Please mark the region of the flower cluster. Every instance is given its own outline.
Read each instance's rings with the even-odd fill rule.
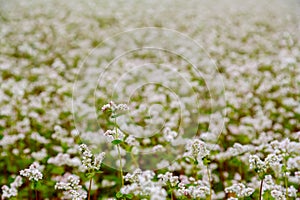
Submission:
[[[78,176],[66,173],[62,178],[61,176],[61,181],[56,183],[55,185],[55,189],[58,190],[64,190],[64,192],[63,199],[67,199],[80,200],[86,199],[87,195],[86,191],[82,189],[82,187],[80,184],[79,186],[80,180]]]
[[[140,169],[136,169],[132,174],[129,173],[124,176],[125,181],[127,181],[131,183],[132,184],[126,185],[121,189],[121,193],[126,194],[133,194],[140,197],[147,196],[149,196],[151,200],[162,199],[166,199],[167,193],[165,189],[163,188],[161,183],[153,181],[155,174],[153,171],[141,171]]]
[[[82,163],[84,167],[84,169],[89,171],[92,170],[96,170],[96,171],[100,169],[102,162],[104,158],[105,154],[104,152],[100,153],[97,155],[92,154],[92,153],[89,149],[86,144],[82,144],[79,146],[82,154]]]
[[[250,168],[253,169],[259,173],[265,173],[268,168],[280,165],[281,157],[280,157],[275,154],[269,154],[263,162],[257,155],[250,155],[249,158]]]
[[[239,184],[233,184],[232,186],[225,188],[225,192],[228,193],[234,193],[238,196],[237,197],[241,198],[250,196],[255,190],[253,188],[247,187],[243,184],[241,183],[237,183]]]
[[[103,105],[101,109],[103,112],[108,111],[108,110],[113,112],[120,111],[125,111],[129,110],[129,107],[125,104],[116,104],[112,101],[111,101],[107,104]]]
[[[2,189],[2,194],[1,198],[4,199],[13,197],[17,196],[18,192],[18,188],[22,185],[23,181],[22,183],[22,178],[19,176],[18,175],[10,185],[10,187],[6,186],[8,185],[4,185],[0,188]]]
[[[30,165],[28,169],[25,169],[20,171],[20,175],[25,177],[29,178],[30,181],[38,181],[42,179],[43,177],[43,175],[40,170],[41,170],[41,165],[40,167],[39,163],[35,162],[34,163]]]
[[[181,196],[190,197],[194,199],[199,198],[205,198],[210,194],[210,190],[209,183],[208,183],[205,181],[198,180],[197,182],[194,178],[186,179],[186,177],[181,177],[183,178],[179,184],[178,185],[179,189],[177,190],[178,196]]]
[[[297,0],[247,1],[230,0],[222,1],[170,1],[108,1],[49,1],[29,0],[15,4],[10,1],[1,1],[0,34],[0,166],[1,198],[28,199],[85,199],[192,199],[299,199],[300,175],[300,88],[300,59],[299,4]],[[126,27],[140,27],[145,25],[156,28],[134,29],[117,34]],[[62,194],[52,186],[54,180],[58,182],[56,189],[62,189]],[[28,180],[21,185],[21,177],[25,176]],[[29,192],[33,185],[35,191]],[[80,145],[84,141],[87,145]]]
[[[190,140],[186,146],[187,148],[186,147],[187,152],[184,155],[184,156],[193,158],[194,159],[198,161],[199,162],[203,160],[201,159],[209,155],[209,151],[210,152],[207,147],[207,144],[199,139],[195,138],[197,139]]]

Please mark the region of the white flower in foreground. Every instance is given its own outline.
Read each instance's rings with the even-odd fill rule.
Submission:
[[[100,168],[105,155],[105,153],[103,152],[95,156],[91,152],[88,148],[86,144],[82,144],[79,146],[82,154],[82,163],[85,169],[88,170],[99,170]]]
[[[257,155],[250,155],[249,157],[250,169],[253,169],[259,173],[263,172],[267,172],[266,171],[268,168],[280,165],[280,161],[283,159],[275,154],[269,154],[263,162]]]
[[[20,171],[20,175],[26,177],[30,179],[28,180],[34,181],[38,181],[42,179],[43,178],[43,174],[40,171],[40,165],[36,162],[32,163],[28,169],[25,169]]]
[[[210,192],[209,184],[208,182],[199,180],[200,181],[195,181],[194,178],[190,177],[189,179],[191,180],[187,181],[189,180],[183,180],[178,184],[179,188],[177,191],[178,191],[178,195],[183,196],[190,196],[194,199],[199,198],[204,198],[208,196]]]
[[[184,156],[191,157],[198,160],[199,162],[203,158],[209,155],[210,151],[207,149],[207,145],[202,141],[198,139],[192,139],[194,140],[190,140],[186,146],[186,151],[187,151],[184,155]]]
[[[250,169],[255,169],[255,171],[259,172],[257,173],[264,172],[265,172],[267,168],[266,164],[256,155],[250,155],[249,160],[250,165]]]
[[[265,160],[265,164],[270,167],[270,166],[274,167],[272,166],[276,166],[280,165],[281,159],[282,161],[281,157],[280,157],[275,154],[269,154]]]
[[[158,177],[161,182],[165,185],[168,183],[170,183],[171,186],[174,187],[179,183],[179,177],[177,176],[173,176],[173,174],[169,172],[168,172],[164,174],[159,174]]]
[[[136,169],[132,174],[129,173],[124,176],[125,181],[131,182],[131,184],[126,185],[121,188],[121,192],[124,194],[132,194],[136,195],[149,196],[151,200],[152,199],[162,199],[160,200],[166,199],[167,195],[167,193],[160,182],[156,182],[152,180],[154,178],[155,174],[154,172],[149,170],[145,171],[141,171],[140,169]]]
[[[9,198],[17,196],[18,192],[17,188],[21,186],[23,182],[22,183],[22,179],[21,176],[17,176],[14,181],[10,185],[10,187],[9,187],[6,185],[5,185],[1,187],[2,191],[1,199],[2,197],[2,199]]]
[[[225,188],[225,192],[228,193],[234,193],[238,196],[236,197],[241,197],[239,198],[250,196],[255,190],[252,188],[247,187],[243,184],[241,183],[237,183],[239,184],[233,184],[232,186]]]
[[[116,104],[112,101],[109,102],[109,103],[102,106],[101,110],[104,112],[108,110],[111,110],[112,112],[119,111],[125,111],[129,110],[128,106],[125,104]]]
[[[284,193],[279,190],[275,190],[275,189],[271,191],[271,196],[275,198],[277,200],[285,200],[286,199]]]
[[[56,183],[55,188],[56,189],[61,190],[65,190],[64,193],[63,199],[81,200],[86,199],[87,195],[86,191],[82,189],[82,187],[80,184],[79,186],[80,180],[78,176],[66,173],[62,178],[62,180],[61,181]]]
[[[1,187],[2,191],[2,199],[9,198],[17,196],[17,189],[12,187],[10,188],[6,185],[5,185]]]

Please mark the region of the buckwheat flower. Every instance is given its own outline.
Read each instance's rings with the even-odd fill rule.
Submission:
[[[271,167],[275,166],[278,166],[280,164],[281,158],[275,154],[269,154],[265,160],[265,164],[268,166],[273,166]]]
[[[104,134],[104,136],[106,136],[110,142],[114,140],[116,136],[116,131],[114,130],[107,130]]]
[[[121,111],[125,111],[129,110],[129,107],[125,104],[118,104],[116,107],[117,110]]]
[[[103,105],[101,109],[103,113],[104,112],[105,112],[109,110],[113,112],[114,113],[118,111],[125,111],[129,110],[129,107],[125,104],[116,104],[112,101],[111,101],[107,104]]]
[[[271,192],[271,196],[277,200],[286,200],[285,196],[282,191],[278,190],[272,190]]]
[[[89,149],[88,148],[86,144],[81,144],[79,147],[82,154],[82,161],[83,167],[84,165],[86,169],[93,169],[93,155]]]
[[[56,183],[55,188],[55,189],[64,190],[76,190],[82,188],[82,187],[83,186],[79,185],[80,181],[79,177],[75,175],[71,175],[67,174],[66,176],[68,177],[65,177],[65,174],[63,178],[65,178],[66,178],[66,181],[62,180],[64,181],[59,182]]]
[[[102,106],[101,110],[104,112],[108,110],[115,111],[117,109],[117,105],[112,101],[109,102],[109,103]]]
[[[87,197],[87,192],[81,189],[79,190],[72,190],[68,191],[70,195],[72,200],[85,200]]]
[[[198,139],[192,139],[194,140],[190,140],[186,146],[186,150],[187,152],[183,155],[185,156],[193,158],[199,161],[203,158],[207,156],[208,156],[210,151],[207,149],[207,145],[202,141]]]
[[[105,152],[103,152],[99,153],[99,154],[95,156],[94,163],[94,168],[97,170],[99,170],[101,166],[103,160],[105,156]]]
[[[2,191],[1,199],[2,197],[2,199],[9,198],[17,196],[18,192],[17,188],[18,188],[22,185],[23,181],[22,183],[22,178],[19,176],[17,176],[14,181],[10,184],[10,187],[9,187],[6,185],[5,185],[1,187]]]
[[[80,181],[79,177],[78,176],[67,173],[62,177],[61,181],[56,183],[55,185],[55,189],[58,190],[64,190],[64,194],[63,199],[71,199],[82,200],[86,199],[87,195],[87,191],[83,190],[81,185],[79,185]]]
[[[46,150],[44,147],[41,151],[37,152],[32,152],[31,155],[34,159],[39,161],[44,159],[48,155]]]
[[[250,169],[253,169],[259,173],[261,172],[265,172],[267,168],[266,164],[256,155],[250,155],[249,157]]]
[[[9,188],[9,187],[5,185],[1,187],[2,191],[2,199],[9,198],[17,196],[17,189],[15,188]]]
[[[288,189],[288,196],[291,197],[297,197],[297,191],[294,186],[290,186]]]
[[[30,179],[28,180],[34,181],[38,181],[42,179],[43,178],[43,174],[40,171],[40,165],[36,162],[32,163],[28,169],[21,170],[20,173],[21,176],[27,177]]]
[[[10,186],[16,188],[20,187],[23,183],[22,178],[21,176],[16,176],[15,180],[10,184]]]
[[[52,164],[59,166],[65,166],[63,165],[69,166],[76,167],[81,165],[82,164],[79,158],[77,157],[72,158],[71,159],[70,154],[68,154],[58,153],[58,155],[54,157],[49,158],[47,162],[47,163]]]
[[[131,146],[139,146],[139,143],[133,135],[129,135],[125,140],[126,143]]]
[[[241,197],[239,198],[250,196],[254,191],[254,189],[253,188],[249,188],[245,186],[245,185],[241,183],[236,183],[238,184],[233,184],[232,186],[225,188],[225,192],[228,193],[234,193],[238,196],[236,197]]]
[[[164,139],[168,142],[172,142],[175,138],[176,136],[177,138],[178,133],[174,131],[173,131],[168,127],[164,129],[163,132]]]
[[[104,104],[106,105],[102,106],[101,110],[104,112],[107,110],[111,109],[111,105],[109,104]]]
[[[82,154],[82,163],[85,169],[88,170],[99,170],[100,168],[105,155],[105,153],[103,152],[97,155],[96,156],[92,154],[92,153],[88,148],[86,144],[81,144],[79,147]]]
[[[160,174],[158,175],[159,181],[160,181],[165,185],[169,183],[170,183],[171,186],[174,187],[178,184],[176,183],[179,183],[179,179],[178,181],[179,177],[177,176],[173,176],[173,173],[167,172],[164,174]]]
[[[167,193],[163,187],[162,189],[162,186],[160,182],[156,182],[152,180],[154,178],[155,174],[154,172],[149,170],[145,171],[141,171],[140,169],[136,169],[132,174],[129,173],[124,176],[125,181],[128,181],[132,183],[127,185],[126,185],[121,188],[121,192],[124,194],[131,194],[129,193],[136,195],[149,196],[151,200],[152,199],[166,199],[167,195]]]
[[[166,151],[166,148],[159,144],[154,146],[153,145],[152,150],[154,152],[162,152]]]

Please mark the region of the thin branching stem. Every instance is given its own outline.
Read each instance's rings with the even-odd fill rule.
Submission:
[[[92,179],[91,177],[89,183],[88,196],[88,200],[90,200],[90,196],[92,183]]]
[[[209,195],[209,200],[211,200],[212,196],[212,192],[211,179],[209,167],[207,164],[207,172],[209,183],[210,192]]]
[[[262,200],[262,193],[263,183],[264,179],[261,180],[260,189],[259,200]]]

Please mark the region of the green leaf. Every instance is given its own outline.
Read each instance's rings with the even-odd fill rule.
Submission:
[[[112,117],[113,119],[118,117],[122,115],[123,114],[114,114],[116,115],[111,115],[111,119]]]
[[[91,173],[86,173],[86,177],[90,179],[91,178],[95,175],[95,172],[89,172]]]
[[[123,194],[120,192],[119,191],[116,195],[117,198],[119,198],[123,197]]]
[[[62,167],[56,167],[52,169],[51,172],[55,174],[60,174],[64,173],[65,169]]]
[[[209,158],[208,157],[204,157],[203,160],[203,164],[206,166],[211,162]]]
[[[126,198],[131,199],[133,198],[133,195],[132,194],[128,194],[127,193]]]
[[[287,172],[288,171],[286,165],[283,165],[282,167],[282,171],[285,172]]]
[[[115,139],[117,140],[113,140],[111,143],[115,145],[117,145],[123,142],[122,141],[122,140]]]

